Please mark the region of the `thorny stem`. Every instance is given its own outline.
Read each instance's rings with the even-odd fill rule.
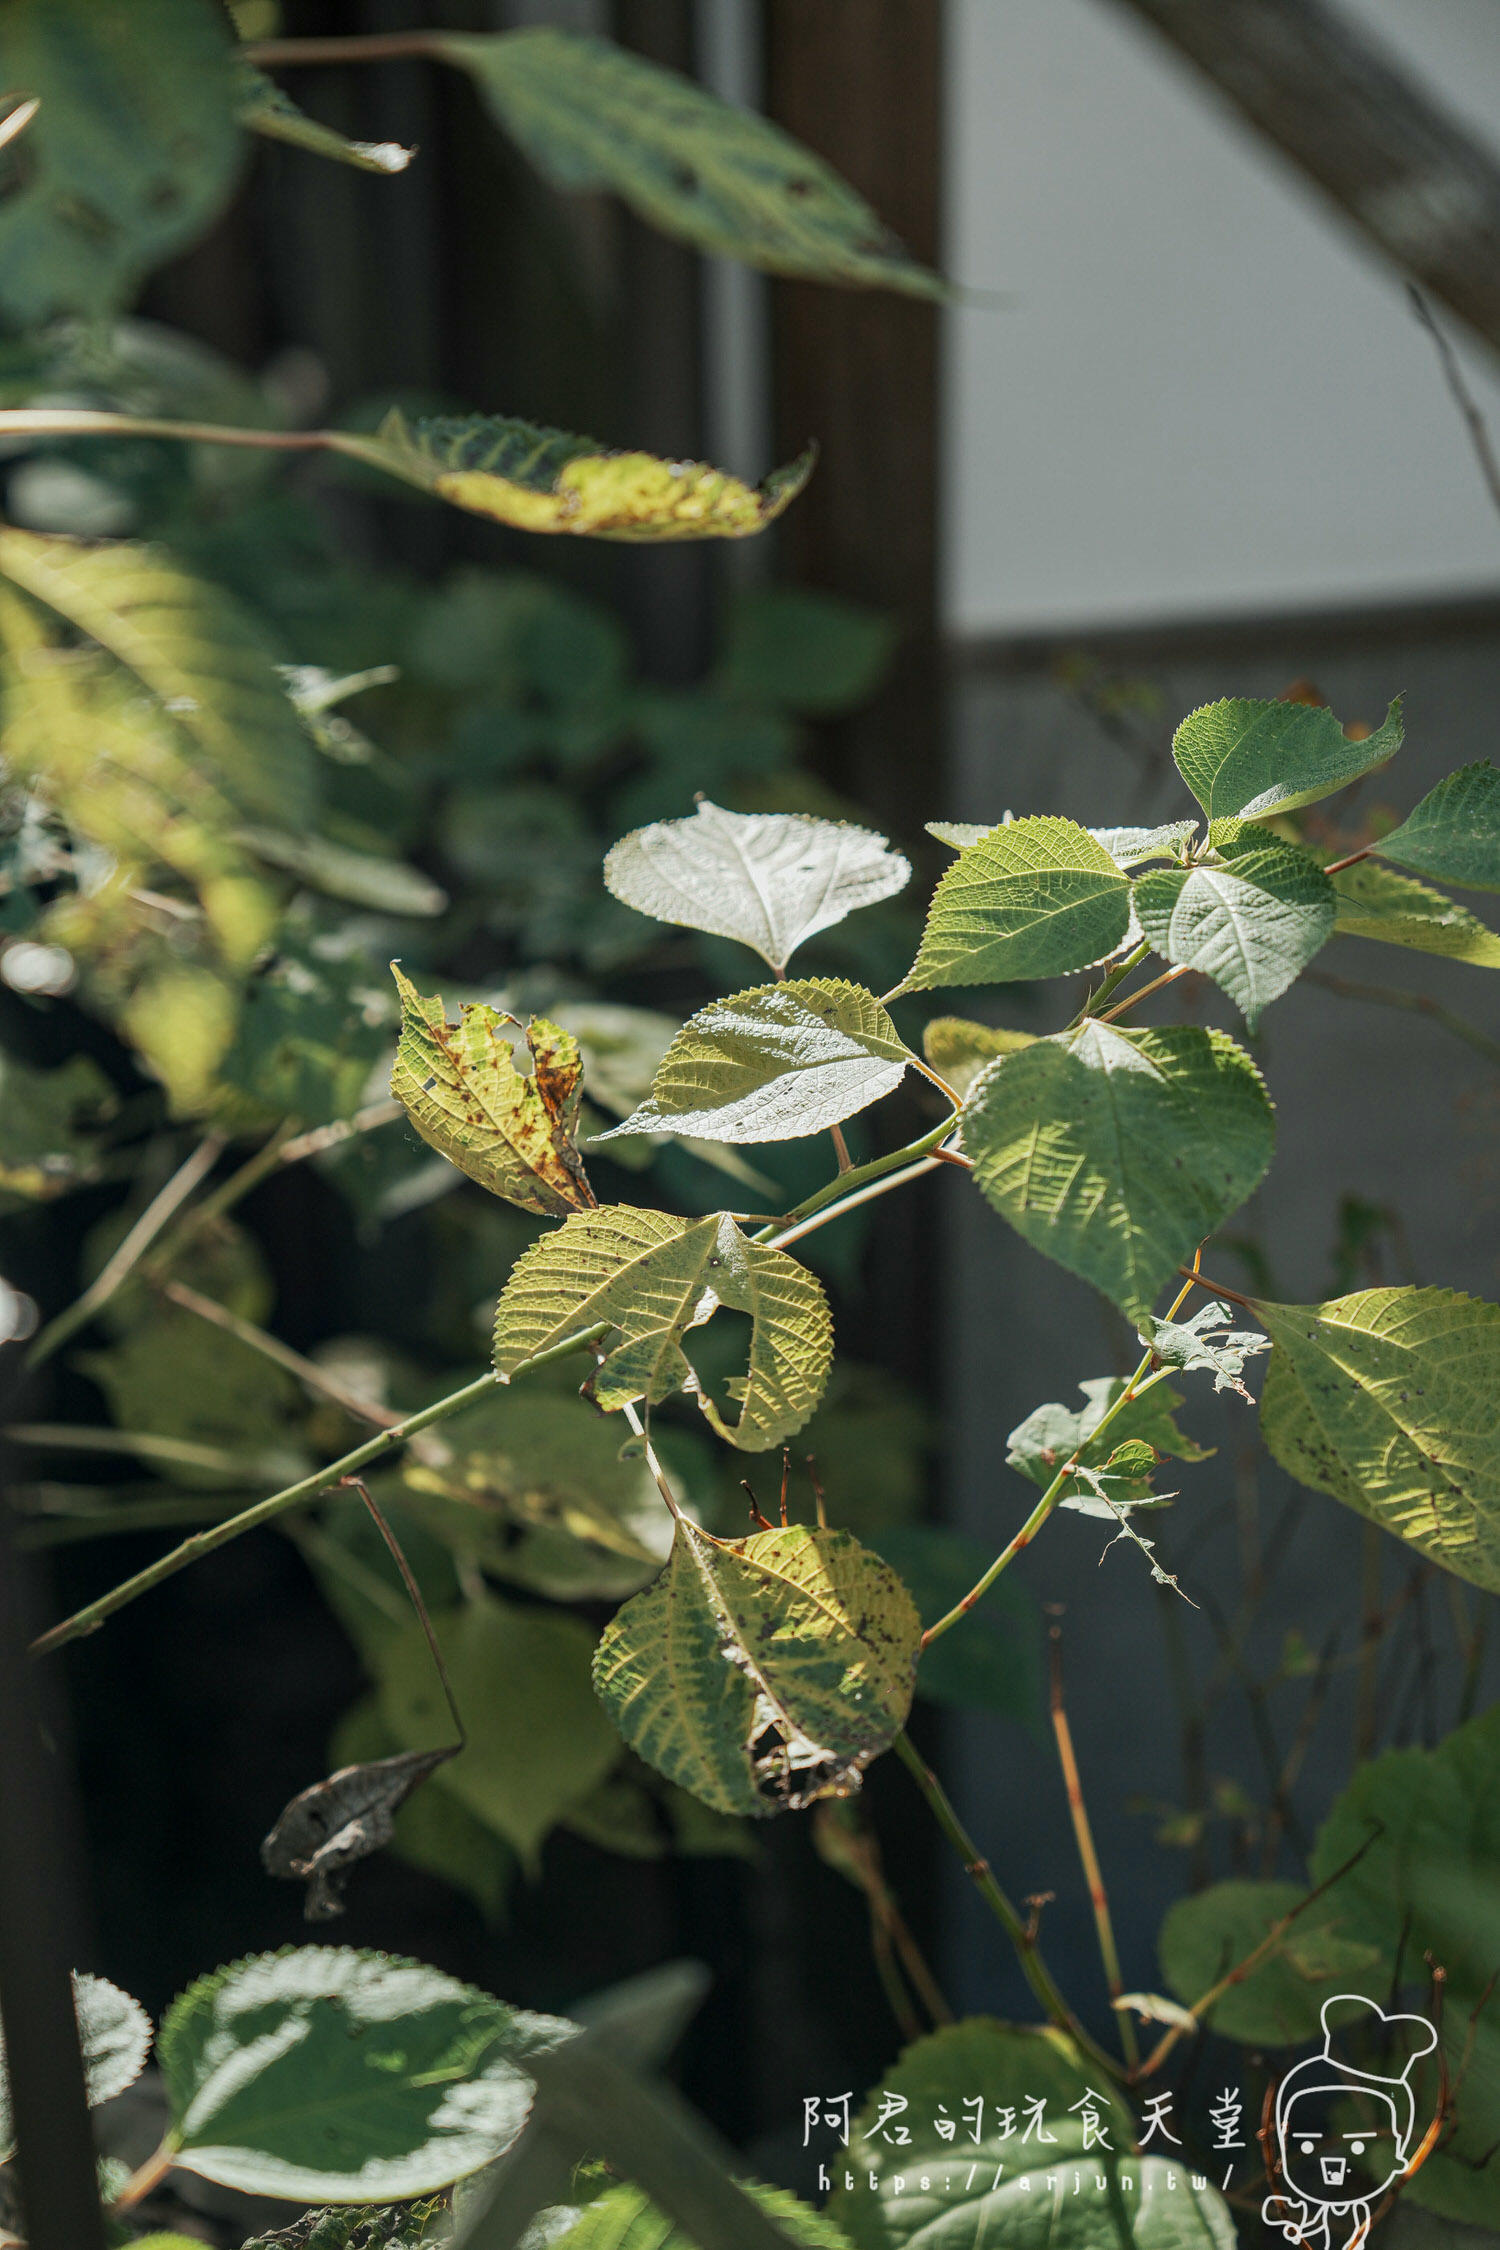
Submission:
[[[1094,1842],[1065,1704],[1062,1667],[1061,1628],[1055,1623],[1049,1628],[1050,1683],[1050,1712],[1078,1853],[1088,1890],[1106,1983],[1112,2004],[1120,1999],[1124,1989],[1106,1886]],[[1139,2049],[1134,2025],[1127,2011],[1117,2010],[1120,2036],[1128,2067],[1134,2069],[1139,2063]]]
[[[531,1357],[504,1379],[492,1371],[404,1419],[318,1471],[191,1538],[39,1637],[32,1645],[32,1655],[43,1655],[94,1631],[112,1615],[204,1555],[331,1488],[355,1472],[395,1450],[420,1431],[443,1420],[489,1393],[496,1384],[590,1347],[606,1331],[602,1322]]]
[[[1034,1931],[1023,1920],[959,1818],[941,1783],[903,1729],[895,1736],[893,1746],[910,1773],[942,1832],[958,1853],[978,1891],[1005,1930],[1030,1987],[1050,2020],[1095,2064],[1117,2082],[1123,2077],[1120,2065],[1079,2024],[1040,1955]]]

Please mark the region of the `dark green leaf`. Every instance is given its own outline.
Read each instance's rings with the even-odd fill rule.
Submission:
[[[1500,891],[1500,770],[1487,760],[1466,766],[1439,783],[1417,806],[1401,825],[1381,839],[1374,849],[1383,857],[1423,875],[1464,887],[1489,891]]]
[[[1235,817],[1253,820],[1274,812],[1288,812],[1330,794],[1387,762],[1402,743],[1401,701],[1396,698],[1380,728],[1358,740],[1349,737],[1328,708],[1280,700],[1229,699],[1204,706],[1182,721],[1174,737],[1173,752],[1180,774],[1212,821]]]

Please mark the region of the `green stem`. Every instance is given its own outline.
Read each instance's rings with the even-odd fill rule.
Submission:
[[[961,1821],[940,1782],[903,1729],[895,1738],[893,1747],[906,1766],[945,1837],[953,1845],[980,1894],[1003,1927],[1017,1955],[1023,1974],[1050,2021],[1056,2025],[1088,2059],[1118,2082],[1122,2077],[1121,2065],[1090,2037],[1078,2022],[1041,1957],[1033,1930],[1024,1922]]]
[[[1098,990],[1087,995],[1081,1008],[1066,1028],[1072,1031],[1087,1017],[1096,1013],[1101,1002],[1110,996],[1139,963],[1146,958],[1150,950],[1149,943],[1143,940],[1128,956],[1107,973]]]
[[[180,1282],[168,1281],[159,1285],[164,1296],[172,1303],[230,1335],[250,1349],[287,1372],[312,1391],[328,1400],[353,1420],[370,1422],[383,1429],[395,1426],[402,1417],[373,1400],[360,1397],[301,1354],[223,1305]]]
[[[1136,990],[1099,1018],[1100,1022],[1111,1023],[1141,1001],[1189,972],[1187,965],[1179,965],[1171,968]]]
[[[839,1175],[788,1213],[779,1221],[764,1227],[750,1239],[763,1245],[829,1205],[847,1197],[854,1201],[857,1191],[871,1182],[927,1156],[947,1138],[957,1123],[958,1113],[954,1112],[928,1133],[912,1143]]]
[[[349,1474],[393,1452],[410,1437],[484,1397],[501,1378],[493,1371],[408,1417],[322,1469],[191,1538],[38,1638],[32,1645],[33,1655],[46,1654],[97,1629],[107,1618],[204,1555],[323,1492]],[[601,1322],[521,1362],[508,1380],[588,1347],[607,1331]]]

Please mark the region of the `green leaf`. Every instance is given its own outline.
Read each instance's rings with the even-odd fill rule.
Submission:
[[[1276,841],[1238,853],[1222,865],[1156,869],[1136,879],[1132,896],[1142,933],[1169,963],[1209,976],[1238,1004],[1253,1031],[1265,1006],[1288,987],[1334,932],[1337,903],[1331,882],[1314,860],[1295,846]]]
[[[1319,1899],[1289,1927],[1274,1950],[1242,1981],[1230,1987],[1204,2016],[1206,2027],[1218,2035],[1253,2045],[1293,2046],[1319,2034],[1321,2005],[1333,1993],[1379,1982],[1379,1948],[1343,1933],[1355,1920],[1341,1895]],[[1172,1906],[1158,1936],[1162,1974],[1173,1992],[1192,2005],[1266,1938],[1273,1926],[1302,1902],[1306,1890],[1292,1883],[1237,1881],[1221,1882]]]
[[[1337,898],[1336,934],[1382,941],[1490,967],[1500,967],[1500,935],[1444,894],[1369,860],[1344,869],[1331,878]]]
[[[1500,771],[1488,760],[1467,765],[1446,778],[1422,799],[1403,823],[1372,847],[1379,855],[1421,874],[1476,890],[1500,891]]]
[[[1035,1034],[950,1016],[930,1019],[923,1032],[923,1056],[961,1098],[965,1096],[983,1067],[998,1056],[1014,1053],[1034,1043]]]
[[[617,1745],[589,1689],[593,1636],[576,1616],[486,1595],[433,1619],[456,1701],[470,1728],[467,1746],[441,1769],[441,1786],[509,1844],[534,1875],[541,1843],[552,1828],[595,1789],[618,1755]],[[421,1626],[414,1618],[378,1650],[380,1714],[404,1750],[453,1739],[447,1706]]]
[[[1497,1401],[1500,1397],[1500,1307],[1443,1289],[1385,1288],[1361,1291],[1318,1305],[1256,1304],[1253,1309],[1275,1343],[1262,1402],[1264,1440],[1279,1463],[1302,1482],[1329,1493],[1460,1577],[1489,1590],[1500,1590],[1500,1456],[1496,1449]]]
[[[1157,1363],[1187,1372],[1211,1372],[1216,1393],[1231,1389],[1250,1402],[1251,1396],[1241,1379],[1247,1359],[1270,1349],[1269,1339],[1259,1331],[1235,1330],[1230,1306],[1215,1300],[1202,1305],[1187,1319],[1148,1319],[1139,1340],[1150,1347]]]
[[[811,980],[758,987],[710,1004],[682,1026],[655,1073],[650,1098],[621,1125],[600,1137],[604,1142],[626,1134],[672,1132],[718,1141],[757,1143],[807,1137],[851,1117],[898,1086],[911,1056],[884,1007],[865,988],[842,981]]]
[[[1055,975],[1090,965],[1108,955],[1125,937],[1129,924],[1129,881],[1100,844],[1074,822],[1039,815],[998,827],[962,852],[937,885],[916,961],[899,990],[912,991],[945,985],[996,982]]]
[[[238,84],[237,114],[240,124],[264,136],[367,172],[389,175],[405,171],[416,151],[393,142],[373,143],[354,140],[305,114],[277,84],[240,55],[235,58]]]
[[[1008,1576],[962,1624],[930,1645],[920,1655],[916,1694],[934,1703],[956,1709],[985,1710],[1031,1724],[1042,1709],[1041,1632],[1035,1598]],[[877,1553],[893,1567],[915,1602],[925,1628],[950,1612],[995,1559],[992,1550],[979,1541],[935,1525],[913,1524],[877,1532],[872,1542]]]
[[[773,704],[810,717],[837,714],[858,706],[874,693],[889,665],[898,637],[893,621],[882,612],[808,588],[770,585],[745,591],[732,605],[716,678],[726,691],[752,705]]]
[[[1184,845],[1197,833],[1198,821],[1190,818],[1149,828],[1134,826],[1095,828],[1087,830],[1123,872],[1158,857],[1176,857]],[[995,823],[927,822],[926,831],[955,850],[963,851],[995,832]],[[1014,825],[1008,816],[1001,826]]]
[[[602,1321],[612,1329],[593,1391],[606,1411],[640,1398],[653,1405],[679,1389],[699,1389],[682,1337],[722,1305],[751,1314],[752,1326],[748,1380],[738,1422],[728,1424],[710,1398],[699,1394],[699,1403],[717,1432],[739,1447],[758,1451],[779,1442],[807,1421],[823,1392],[832,1355],[832,1329],[826,1301],[817,1281],[785,1253],[749,1242],[725,1213],[693,1221],[623,1205],[575,1215],[530,1248],[517,1263],[498,1302],[495,1335],[496,1366],[507,1376],[526,1358]]]
[[[291,1419],[303,1402],[296,1379],[243,1342],[170,1303],[154,1307],[119,1340],[104,1350],[77,1353],[75,1365],[102,1388],[116,1423],[124,1430],[148,1433],[221,1453],[224,1465],[216,1470],[196,1458],[174,1463],[168,1455],[160,1463],[163,1475],[192,1489],[240,1485],[284,1472],[283,1482],[303,1473],[306,1463],[292,1436]]]
[[[1181,1394],[1165,1384],[1157,1384],[1131,1401],[1097,1440],[1093,1435],[1107,1410],[1117,1402],[1125,1386],[1123,1377],[1086,1379],[1080,1386],[1087,1403],[1079,1410],[1054,1402],[1039,1406],[1007,1436],[1007,1463],[1041,1487],[1049,1487],[1058,1469],[1077,1452],[1081,1469],[1101,1471],[1122,1445],[1140,1440],[1160,1454],[1192,1463],[1212,1457],[1213,1448],[1204,1448],[1177,1426],[1175,1415],[1184,1402]],[[1086,1488],[1074,1477],[1063,1488],[1064,1498],[1078,1498]]]
[[[629,1745],[642,1758],[718,1811],[765,1816],[858,1788],[864,1767],[889,1745],[909,1711],[921,1626],[915,1607],[893,1572],[845,1532],[795,1525],[724,1543],[682,1518],[667,1568],[653,1586],[624,1605],[601,1639],[594,1663],[595,1689]]]
[[[204,764],[213,786],[242,813],[291,827],[310,820],[315,787],[313,746],[258,628],[223,592],[146,546],[122,543],[99,547],[7,527],[0,531],[0,576],[99,646],[119,669],[120,687],[138,698],[143,689],[157,713],[169,717],[172,731]],[[28,728],[22,767],[46,771],[52,762],[43,743],[59,716],[53,680],[65,688],[74,664],[52,651],[27,650],[20,665],[12,662],[6,684],[7,756],[11,728]]]
[[[567,2037],[573,2028],[559,2019],[522,2013],[434,1969],[374,1952],[309,1947],[252,1957],[201,1978],[173,2003],[159,2031],[158,2052],[178,2165],[223,2186],[296,2200],[347,2204],[391,2201],[431,2193],[493,2160],[518,2135],[531,2102],[527,2057]]]
[[[450,2199],[439,2195],[381,2209],[363,2205],[343,2209],[329,2207],[305,2213],[286,2228],[252,2238],[242,2250],[423,2250],[453,2243]],[[148,2238],[146,2245],[133,2244],[130,2250],[149,2250],[150,2243],[159,2241],[172,2250],[201,2250],[201,2243],[176,2236]]]
[[[100,1154],[98,1140],[79,1129],[81,1121],[91,1116],[101,1121],[117,1104],[109,1082],[93,1059],[77,1054],[48,1070],[35,1069],[0,1051],[0,1099],[5,1119],[4,1147],[0,1151],[0,1198],[17,1197],[30,1201],[50,1200],[91,1177]]]
[[[620,2250],[697,2250],[694,2241],[657,2209],[635,2184],[627,2181],[609,2189],[584,2207],[576,2223],[548,2246],[550,2250]],[[848,2250],[847,2239],[834,2223],[786,2190],[742,2180],[745,2190],[793,2241],[809,2250]]]
[[[238,830],[238,840],[265,863],[292,873],[324,895],[375,908],[382,913],[428,917],[442,912],[449,901],[442,888],[417,869],[395,859],[352,849],[317,834],[295,834],[262,826]]]
[[[1228,699],[1206,705],[1184,719],[1174,736],[1173,753],[1180,774],[1211,820],[1233,817],[1257,819],[1273,812],[1288,812],[1331,794],[1389,761],[1403,741],[1400,698],[1394,699],[1381,728],[1359,740],[1350,739],[1328,708],[1278,700]]]
[[[612,451],[591,440],[508,417],[478,416],[420,419],[410,424],[394,409],[371,437],[340,431],[336,451],[465,509],[526,531],[633,542],[746,537],[761,531],[791,504],[811,476],[816,454],[810,450],[754,487],[708,464],[665,460],[640,451]]]
[[[89,2106],[94,2107],[111,2100],[134,2082],[146,2063],[152,2045],[152,2023],[139,2002],[103,1978],[84,1972],[72,1973],[73,2003],[84,2067],[85,2089]],[[7,2156],[14,2135],[4,2044],[0,2038],[0,2162]]]
[[[995,1208],[1034,1246],[1095,1285],[1133,1319],[1148,1315],[1155,1295],[1202,1239],[1252,1192],[1269,1164],[1274,1136],[1272,1107],[1252,1061],[1227,1035],[1194,1027],[1125,1031],[1088,1018],[1077,1029],[1042,1040],[989,1066],[970,1091],[963,1118],[963,1144],[975,1161],[974,1180]]]
[[[856,826],[797,814],[735,814],[702,799],[692,817],[655,823],[626,836],[611,849],[604,863],[604,882],[615,897],[645,915],[738,940],[754,948],[780,976],[797,947],[814,934],[834,926],[857,908],[884,900],[902,889],[910,878],[910,864],[879,835]]]
[[[535,1067],[528,1077],[516,1070],[511,1045],[501,1029],[516,1020],[483,1003],[463,1003],[458,1025],[449,1024],[441,997],[420,995],[395,962],[391,965],[402,1002],[402,1031],[390,1086],[423,1139],[481,1185],[523,1209],[546,1216],[591,1209],[596,1204],[576,1144],[583,1067],[576,1039],[542,1018],[533,1018],[524,1035]]]
[[[200,235],[226,202],[240,165],[231,47],[222,13],[209,0],[10,0],[0,13],[0,84],[35,99],[37,111],[5,161],[17,171],[0,205],[0,303],[17,326],[34,326],[59,313],[98,317],[126,303],[150,270]]]
[[[214,1119],[232,1131],[293,1116],[307,1128],[351,1117],[369,1098],[371,1078],[389,1052],[396,1011],[394,995],[359,944],[344,950],[309,919],[294,911],[278,927],[275,954],[250,981],[243,993],[233,1040],[217,1062],[217,1076],[225,1092]]]
[[[763,117],[728,105],[690,80],[600,38],[540,26],[492,38],[442,34],[437,51],[472,74],[487,105],[553,185],[566,190],[613,190],[652,225],[709,253],[736,258],[771,272],[940,298],[946,286],[908,253],[868,206],[830,167]]]

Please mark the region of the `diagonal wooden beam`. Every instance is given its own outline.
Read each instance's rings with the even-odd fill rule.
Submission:
[[[1318,0],[1116,0],[1201,71],[1241,116],[1293,163],[1380,251],[1495,351],[1500,353],[1500,162],[1358,25]]]

